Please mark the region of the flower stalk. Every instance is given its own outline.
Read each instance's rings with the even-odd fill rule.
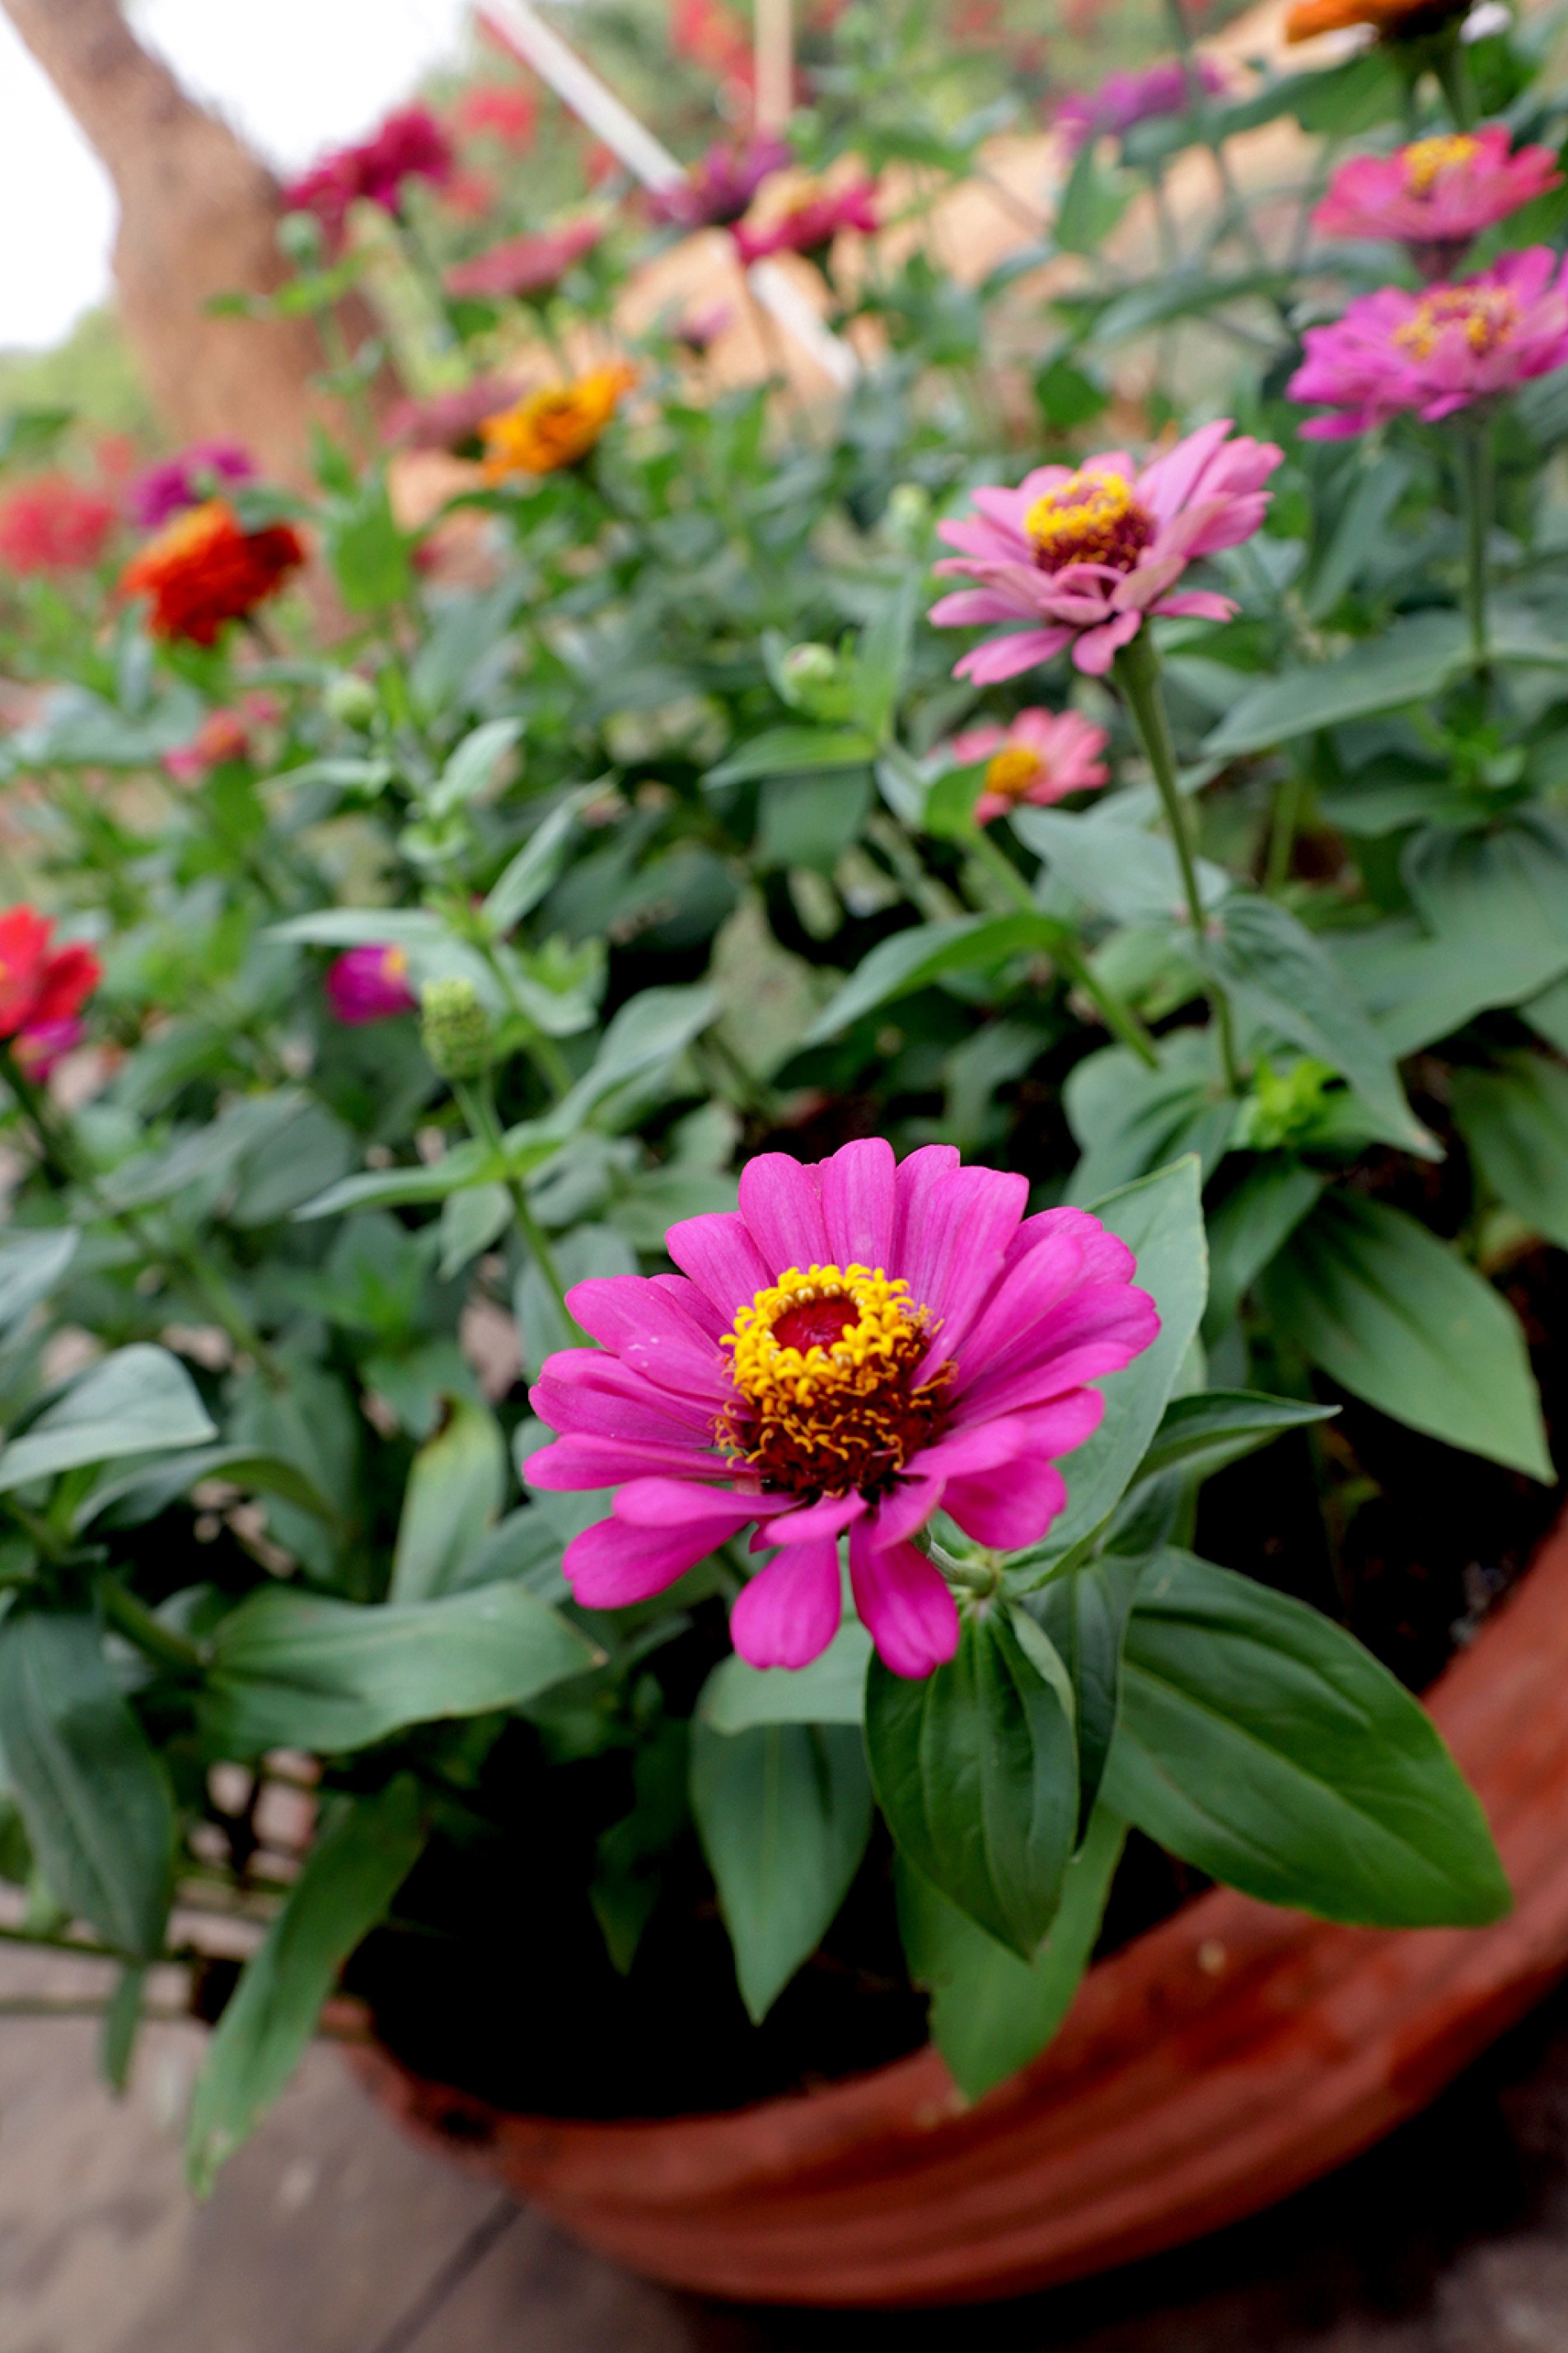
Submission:
[[[1489,664],[1488,550],[1494,497],[1494,459],[1491,417],[1482,409],[1463,419],[1455,438],[1460,508],[1465,535],[1465,606],[1473,664],[1478,677],[1484,678]]]

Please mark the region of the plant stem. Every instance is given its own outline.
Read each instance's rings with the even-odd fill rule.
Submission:
[[[103,1574],[94,1584],[107,1623],[156,1664],[181,1673],[202,1672],[207,1662],[199,1647],[164,1624],[115,1577]]]
[[[529,1204],[524,1178],[508,1176],[505,1181],[513,1200],[516,1221],[529,1250],[558,1304],[567,1334],[583,1336],[567,1304],[565,1286],[550,1245]],[[493,1082],[488,1074],[477,1082],[454,1082],[453,1093],[475,1138],[499,1153],[503,1145],[503,1136],[494,1099]]]
[[[1066,924],[1047,916],[1037,904],[1022,874],[978,825],[965,837],[965,847],[980,865],[1001,884],[1020,910],[1032,915],[1050,933],[1049,954],[1072,985],[1081,989],[1097,1008],[1107,1024],[1150,1069],[1159,1069],[1158,1056],[1152,1039],[1134,1010],[1093,973]]]
[[[1207,928],[1187,813],[1179,786],[1176,756],[1161,688],[1159,660],[1147,625],[1115,657],[1115,672],[1150,764],[1162,802],[1181,871],[1196,948],[1201,952]],[[1242,1092],[1230,1006],[1224,989],[1210,977],[1205,987],[1215,1027],[1226,1083],[1233,1094]]]
[[[1465,530],[1466,550],[1465,603],[1474,668],[1483,679],[1489,664],[1488,609],[1488,546],[1490,530],[1493,484],[1493,442],[1491,418],[1484,414],[1461,421],[1456,442],[1460,502]]]
[[[1457,25],[1436,44],[1430,62],[1443,91],[1456,131],[1463,134],[1475,130],[1478,112],[1474,84],[1466,50]]]
[[[1299,772],[1293,770],[1278,786],[1273,805],[1264,883],[1266,893],[1277,896],[1287,881],[1301,810],[1305,783]]]

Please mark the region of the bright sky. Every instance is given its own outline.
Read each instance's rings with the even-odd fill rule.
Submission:
[[[423,71],[453,52],[468,13],[465,0],[141,0],[132,12],[143,38],[170,59],[191,94],[217,106],[272,163],[293,169],[323,147],[362,134],[410,90]],[[0,218],[9,225],[0,243],[0,347],[48,346],[107,291],[115,207],[107,178],[48,79],[0,12]]]

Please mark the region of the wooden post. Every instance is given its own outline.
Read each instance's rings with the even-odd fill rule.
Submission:
[[[786,130],[794,107],[794,40],[791,0],[754,0],[755,66],[755,129],[759,135],[779,135]]]

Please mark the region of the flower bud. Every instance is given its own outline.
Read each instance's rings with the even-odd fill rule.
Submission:
[[[490,1065],[494,1051],[492,1021],[471,980],[456,976],[442,976],[425,982],[421,993],[421,1038],[427,1056],[439,1075],[451,1082],[479,1078]]]
[[[834,684],[838,676],[838,659],[832,649],[824,644],[807,641],[790,648],[783,657],[780,668],[785,683],[798,700],[806,700],[813,690]]]
[[[928,491],[918,482],[904,481],[895,486],[888,498],[885,519],[888,536],[899,549],[907,553],[916,553],[923,545],[928,533],[932,512],[932,502]]]
[[[353,671],[339,673],[326,687],[323,698],[325,709],[330,716],[342,724],[358,729],[368,728],[378,710],[378,699],[372,682]]]

